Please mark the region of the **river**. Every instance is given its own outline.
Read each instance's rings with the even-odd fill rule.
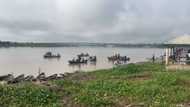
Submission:
[[[112,55],[115,53],[120,53],[121,55],[125,55],[130,57],[131,59],[129,63],[133,63],[137,62],[146,61],[148,57],[149,59],[154,54],[158,57],[163,54],[164,50],[160,48],[127,48],[99,47],[72,47],[44,48],[35,48],[24,47],[17,48],[19,47],[15,48],[0,48],[0,75],[11,73],[15,75],[23,74],[30,75],[37,75],[39,71],[44,72],[48,75],[55,74],[53,73],[58,73],[73,72],[77,70],[87,71],[91,71],[99,69],[105,69],[113,67],[113,64],[108,62],[107,57]],[[82,53],[81,52],[85,53],[89,53],[91,55],[96,55],[97,57],[97,62],[96,64],[92,64],[82,65],[71,66],[68,64],[68,60],[70,60],[78,54]],[[43,56],[47,51],[50,51],[54,53],[60,53],[62,58],[58,59],[44,59]]]

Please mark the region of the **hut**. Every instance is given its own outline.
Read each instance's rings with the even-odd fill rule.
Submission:
[[[169,67],[180,68],[185,66],[189,68],[190,70],[190,65],[189,67],[190,61],[190,35],[185,35],[178,37],[172,40],[167,42],[166,44],[165,55],[165,64]]]

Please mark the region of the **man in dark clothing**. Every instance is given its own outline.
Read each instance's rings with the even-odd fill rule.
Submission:
[[[152,60],[153,64],[155,61],[155,55],[153,53]]]

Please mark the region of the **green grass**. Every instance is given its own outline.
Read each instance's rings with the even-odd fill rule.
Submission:
[[[5,85],[6,86],[0,86],[0,105],[3,107],[37,107],[45,106],[48,107],[57,107],[58,105],[58,97],[55,92],[51,92],[51,91],[44,87],[36,86],[29,83],[24,83],[26,84],[21,84],[13,86],[9,86]]]
[[[148,62],[143,64],[132,64],[125,66],[120,66],[112,69],[93,71],[95,72],[84,72],[72,74],[71,76],[67,77],[63,80],[50,81],[51,84],[55,85],[59,88],[51,90],[47,87],[38,86],[30,83],[16,85],[10,85],[0,86],[0,104],[4,107],[34,107],[57,107],[61,106],[66,107],[82,107],[103,107],[107,106],[111,107],[122,107],[130,104],[134,105],[139,104],[143,104],[148,107],[174,107],[180,104],[186,104],[190,103],[190,71],[170,71],[166,70],[164,65],[156,63],[157,64],[149,63]]]

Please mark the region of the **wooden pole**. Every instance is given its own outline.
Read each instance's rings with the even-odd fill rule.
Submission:
[[[171,48],[171,53],[172,57],[174,54],[174,50],[175,49]]]
[[[169,58],[171,55],[171,48],[169,48],[168,51],[169,51],[168,54]]]
[[[169,53],[168,55],[169,51],[168,48],[166,48],[166,52],[165,63],[167,66],[169,63]]]

